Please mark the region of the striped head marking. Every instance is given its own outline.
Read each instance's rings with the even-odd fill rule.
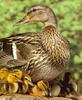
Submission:
[[[49,7],[41,5],[36,5],[34,6],[33,6],[27,10],[26,14],[23,19],[22,19],[17,23],[19,24],[26,23],[34,21],[37,22],[35,21],[39,22],[38,21],[42,22],[46,22],[50,19],[52,18],[53,19],[52,17],[54,17],[54,13],[53,12]],[[52,22],[53,22],[53,21],[52,20]]]

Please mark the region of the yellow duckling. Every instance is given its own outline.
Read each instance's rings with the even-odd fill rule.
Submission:
[[[37,81],[37,86],[42,90],[48,89],[48,83],[44,83],[44,81],[42,80],[38,82]]]
[[[2,81],[6,81],[7,77],[9,73],[8,69],[4,67],[5,68],[0,69],[0,80]]]
[[[14,69],[13,72],[16,76],[18,79],[22,79],[23,75],[23,72],[19,69]]]
[[[7,80],[9,84],[9,93],[16,93],[18,91],[19,87],[19,83],[23,82],[22,81],[21,79],[23,74],[22,75],[22,71],[18,69],[14,69],[13,72],[8,75]]]
[[[48,86],[49,85],[45,84],[42,80],[36,83],[38,84],[34,86],[31,91],[33,91],[29,94],[31,95],[36,96],[47,96],[48,94],[48,90],[47,92],[48,88]]]
[[[5,68],[0,69],[0,94],[6,94],[7,92],[7,86],[8,88],[7,84],[8,86],[7,81],[7,77],[9,73],[8,69],[4,67]]]
[[[34,86],[34,85],[30,76],[29,75],[25,75],[23,79],[22,90],[23,93],[25,93],[29,92],[29,88]]]

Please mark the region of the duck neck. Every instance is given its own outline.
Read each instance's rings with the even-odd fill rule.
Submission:
[[[43,32],[42,33],[41,40],[42,38],[42,44],[44,49],[51,54],[51,53],[55,51],[52,50],[54,50],[53,46],[55,45],[55,38],[54,40],[55,35],[54,37],[56,29],[54,26],[50,25],[49,25],[45,27]]]
[[[50,10],[52,9],[48,9],[47,8],[46,13],[48,17],[48,19],[45,23],[45,27],[50,26],[51,25],[56,27],[57,23],[57,19],[53,11]]]
[[[51,19],[48,19],[45,23],[45,27],[50,26],[54,26],[55,27],[56,26],[55,21],[56,20],[49,18]]]
[[[63,58],[67,57],[68,54],[69,56],[69,49],[68,44],[65,43],[67,43],[64,39],[61,34],[60,34],[56,31],[56,27],[55,27],[51,25],[46,27],[45,27],[43,32],[42,33],[42,37],[41,35],[43,49],[47,50],[45,51],[49,53],[47,54],[50,54],[53,58],[54,59],[55,58],[60,59],[61,55],[63,56],[61,57],[65,57]]]

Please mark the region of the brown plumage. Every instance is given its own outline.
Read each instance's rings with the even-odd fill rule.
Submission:
[[[28,64],[28,70],[26,71],[30,70],[30,75],[34,81],[45,80],[50,81],[54,79],[62,73],[66,69],[69,62],[70,57],[70,53],[69,46],[67,40],[61,35],[63,34],[58,33],[56,29],[56,17],[52,10],[49,7],[40,5],[38,5],[31,7],[27,12],[27,13],[24,18],[20,20],[17,24],[21,24],[26,23],[33,21],[38,22],[36,21],[40,21],[44,23],[45,24],[44,28],[42,32],[28,32],[24,34],[20,34],[4,39],[0,40],[3,42],[3,47],[4,47],[3,51],[7,53],[8,51],[7,44],[12,44],[14,42],[16,44],[16,48],[17,60],[22,60],[20,59],[27,60]],[[11,54],[12,56],[12,53]],[[25,67],[24,68],[25,70]]]

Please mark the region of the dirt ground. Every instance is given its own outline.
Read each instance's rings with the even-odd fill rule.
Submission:
[[[0,100],[75,100],[73,99],[61,97],[55,97],[51,98],[43,97],[38,97],[27,95],[13,94],[15,95],[10,95],[12,96],[8,95],[0,96]],[[82,96],[81,96],[77,98],[79,99],[77,100],[82,100]]]

